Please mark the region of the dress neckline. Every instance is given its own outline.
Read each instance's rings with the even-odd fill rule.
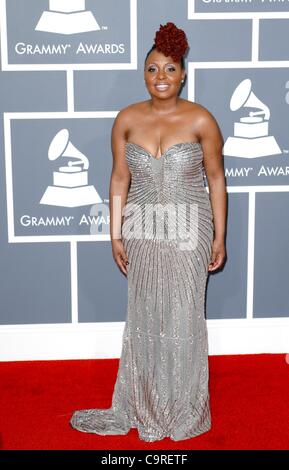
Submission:
[[[142,146],[133,142],[129,141],[128,141],[124,144],[127,145],[133,145],[141,149],[148,155],[155,160],[159,160],[163,158],[170,150],[180,145],[186,145],[188,144],[193,145],[197,145],[201,146],[201,143],[196,141],[179,142],[168,147],[165,151],[160,157],[156,157],[154,156],[147,150]]]

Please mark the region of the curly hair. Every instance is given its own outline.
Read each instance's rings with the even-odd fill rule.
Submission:
[[[188,47],[188,43],[185,32],[181,29],[177,28],[175,24],[169,21],[166,25],[161,25],[158,31],[156,32],[153,45],[146,55],[145,61],[150,53],[155,49],[161,52],[166,56],[171,56],[175,62],[181,62],[181,68],[184,69],[184,55]]]

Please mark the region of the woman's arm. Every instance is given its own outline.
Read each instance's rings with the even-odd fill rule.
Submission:
[[[225,242],[226,229],[227,207],[227,195],[224,170],[222,151],[223,145],[223,139],[217,122],[213,115],[207,110],[204,107],[200,112],[198,120],[198,129],[201,143],[203,150],[203,156],[204,166],[209,188],[209,194],[213,213],[214,229],[214,238],[212,252],[212,259],[209,267],[209,271],[213,271],[220,267],[224,262],[226,257]]]
[[[109,196],[110,222],[110,232],[113,256],[118,266],[124,274],[127,274],[126,265],[128,259],[123,246],[121,238],[121,229],[123,217],[123,209],[126,203],[131,177],[130,171],[125,156],[125,150],[126,134],[129,120],[128,111],[125,109],[118,113],[113,125],[111,135],[111,144],[113,159],[112,169],[110,181]]]

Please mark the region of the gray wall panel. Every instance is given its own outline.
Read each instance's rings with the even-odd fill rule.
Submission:
[[[88,158],[87,185],[95,190],[104,203],[98,207],[103,211],[107,210],[109,183],[112,161],[110,136],[114,115],[104,117],[103,112],[116,112],[129,104],[151,98],[144,85],[143,72],[144,59],[153,42],[155,32],[161,24],[172,21],[185,30],[190,44],[189,54],[186,58],[187,78],[181,97],[195,101],[206,107],[218,121],[225,142],[236,139],[235,129],[251,111],[269,110],[268,118],[259,125],[268,126],[261,145],[256,134],[258,125],[251,121],[250,136],[241,138],[240,155],[224,154],[228,200],[227,262],[224,269],[209,276],[207,295],[207,319],[245,319],[253,311],[254,318],[288,317],[287,270],[289,145],[288,132],[289,113],[288,76],[288,5],[280,2],[263,3],[261,12],[257,3],[195,2],[195,12],[203,14],[202,18],[189,9],[187,0],[137,0],[136,18],[130,8],[135,0],[86,0],[85,5],[99,24],[100,30],[66,34],[64,22],[61,32],[42,31],[34,29],[45,10],[50,16],[49,1],[43,0],[11,0],[1,3],[7,5],[7,19],[1,10],[0,126],[0,243],[0,294],[1,302],[0,325],[68,323],[72,321],[72,311],[77,314],[73,321],[86,322],[125,321],[128,283],[112,259],[107,219],[96,229],[94,242],[84,238],[91,234],[90,227],[77,224],[81,217],[91,215],[91,204],[69,207],[59,204],[41,205],[39,201],[46,188],[51,185],[63,159],[48,160],[49,145],[61,129],[68,129],[70,143]],[[20,226],[21,215],[26,214],[37,217],[75,216],[70,226]],[[249,234],[255,234],[253,294],[247,307],[247,292],[251,290],[247,275],[252,266],[247,264],[253,247]],[[230,100],[240,83],[247,80],[250,84],[248,96],[238,95],[239,109],[230,109]],[[108,46],[108,53],[97,52],[75,53],[81,44],[85,47]],[[280,18],[258,18],[263,12],[280,14]],[[71,292],[71,276],[77,275],[77,292]],[[9,124],[4,133],[4,113],[11,113]],[[255,149],[250,157],[242,149],[243,144]],[[253,14],[260,31],[253,35]],[[279,152],[270,151],[272,142],[278,147]],[[74,252],[77,262],[70,273]],[[71,295],[79,301],[73,308]],[[226,17],[227,12],[238,14],[233,18]],[[244,106],[250,98],[255,106]],[[252,18],[241,16],[246,12],[252,13]]]
[[[289,193],[259,193],[256,198],[256,216],[255,239],[254,300],[254,317],[258,318],[265,317],[287,317],[289,310],[289,293],[288,286],[289,278],[288,273],[289,257],[288,244],[289,222],[288,212],[289,202]]]
[[[228,194],[228,227],[226,244],[227,250],[227,261],[225,266],[222,270],[209,275],[207,293],[207,319],[228,318],[246,318],[246,301],[247,279],[247,257],[248,235],[248,194]]]

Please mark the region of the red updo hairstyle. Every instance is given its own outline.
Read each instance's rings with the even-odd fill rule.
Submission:
[[[154,40],[154,45],[157,50],[161,52],[166,56],[171,56],[175,62],[179,62],[183,57],[188,47],[188,43],[185,32],[177,27],[174,23],[169,22],[165,25],[160,25],[160,29],[156,32]]]

